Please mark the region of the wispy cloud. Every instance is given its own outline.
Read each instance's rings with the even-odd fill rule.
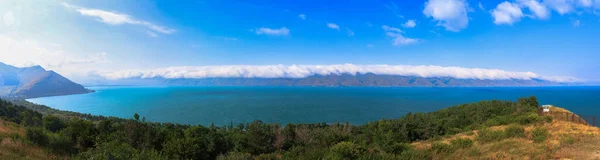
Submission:
[[[75,74],[79,74],[86,73],[92,69],[96,69],[99,65],[103,64],[110,63],[107,53],[102,52],[90,54],[86,54],[78,52],[77,54],[70,52],[57,44],[53,44],[41,43],[37,41],[17,38],[0,34],[0,57],[0,61],[8,64],[20,67],[27,67],[36,65],[40,65],[46,69],[54,70],[66,76],[71,76]]]
[[[303,20],[306,20],[306,15],[304,14],[299,14],[298,17]]]
[[[356,34],[351,30],[349,28],[345,28],[347,32],[348,36],[352,37],[353,36]]]
[[[97,9],[86,8],[73,5],[66,3],[62,3],[63,6],[70,9],[73,9],[81,14],[81,15],[93,17],[97,18],[97,20],[103,23],[110,25],[119,25],[126,24],[139,25],[144,26],[154,31],[166,34],[171,34],[177,31],[176,30],[161,26],[145,21],[136,19],[126,14],[101,10]]]
[[[398,28],[392,27],[385,25],[383,25],[382,28],[385,32],[387,37],[394,39],[392,44],[396,46],[402,45],[406,45],[415,44],[419,42],[419,40],[417,39],[409,38],[405,37],[402,35],[403,31],[402,30]]]
[[[412,28],[416,27],[416,21],[414,20],[407,20],[402,26],[405,28]]]
[[[255,33],[259,35],[263,35],[280,36],[285,36],[289,35],[290,30],[289,29],[285,27],[279,28],[277,29],[276,27],[275,29],[262,27],[261,28],[255,29],[254,30]]]
[[[573,27],[577,28],[578,27],[581,25],[580,20],[573,20],[572,23]]]
[[[485,11],[486,10],[482,3],[480,2],[478,2],[478,8],[483,11]]]
[[[159,36],[155,33],[150,31],[145,32],[149,35],[147,36],[153,37],[154,38]]]
[[[327,23],[326,26],[332,29],[338,30],[339,32],[340,28],[337,24],[333,23]]]
[[[198,66],[176,67],[163,68],[148,70],[128,70],[106,73],[102,75],[106,78],[111,79],[144,78],[165,78],[169,79],[182,78],[303,78],[314,75],[332,75],[349,74],[353,75],[371,73],[382,75],[417,76],[418,77],[451,77],[461,79],[500,80],[515,79],[526,80],[530,80],[534,78],[556,81],[571,81],[575,79],[571,77],[544,77],[531,72],[513,72],[496,69],[466,68],[460,67],[427,66],[393,65],[364,65],[342,64],[340,65],[237,65],[215,66]]]
[[[425,4],[425,8],[423,12],[426,16],[432,18],[437,21],[439,26],[443,26],[446,30],[456,32],[460,31],[468,26],[469,18],[467,14],[468,3],[464,0],[428,0]]]

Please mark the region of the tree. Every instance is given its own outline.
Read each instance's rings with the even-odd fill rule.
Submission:
[[[56,132],[66,127],[64,123],[57,117],[52,115],[48,115],[43,117],[43,124],[44,128],[52,132]]]

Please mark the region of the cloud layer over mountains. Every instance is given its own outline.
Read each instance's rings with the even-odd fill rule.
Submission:
[[[214,66],[188,66],[163,68],[148,70],[126,70],[101,74],[104,78],[116,80],[118,79],[141,78],[164,78],[168,79],[185,78],[282,78],[303,78],[314,75],[347,74],[353,75],[371,73],[381,75],[413,76],[426,78],[431,77],[451,77],[461,79],[500,80],[515,79],[523,80],[540,79],[558,82],[568,82],[579,81],[575,78],[571,77],[553,77],[541,76],[531,72],[513,72],[496,69],[468,68],[459,67],[427,66],[423,65],[419,66],[401,65],[364,65],[345,64],[341,65],[236,65]]]

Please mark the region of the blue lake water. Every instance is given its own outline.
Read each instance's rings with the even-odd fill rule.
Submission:
[[[360,124],[384,118],[398,118],[409,112],[429,112],[455,105],[493,99],[510,100],[515,100],[519,97],[536,95],[541,104],[551,104],[566,108],[578,114],[600,116],[600,87],[480,87],[432,88],[409,87],[397,88],[375,87],[89,87],[97,92],[87,94],[27,99],[33,103],[43,104],[58,109],[98,115],[131,118],[136,112],[150,121],[208,125],[212,123],[219,125],[226,125],[231,123],[250,122],[254,120],[261,120],[265,122],[288,124],[286,123],[347,122],[354,124]]]

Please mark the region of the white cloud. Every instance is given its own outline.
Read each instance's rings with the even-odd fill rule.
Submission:
[[[264,35],[281,36],[285,36],[289,35],[290,30],[288,28],[284,27],[278,29],[274,29],[262,27],[261,28],[255,29],[254,32],[259,35]]]
[[[519,21],[522,16],[523,18],[523,14],[519,6],[516,4],[505,1],[505,2],[498,4],[496,8],[492,11],[492,15],[494,19],[494,23],[499,25],[500,24],[506,24],[511,25],[515,22]]]
[[[382,28],[384,31],[389,32],[395,32],[400,33],[404,32],[402,30],[398,28],[392,27],[385,25],[383,25]]]
[[[340,28],[337,24],[333,23],[327,23],[326,26],[332,29],[338,30],[339,32]]]
[[[406,28],[414,28],[416,25],[416,21],[414,20],[407,20],[402,26]]]
[[[406,45],[415,44],[419,42],[419,40],[417,39],[409,38],[405,37],[400,33],[403,33],[403,31],[397,28],[388,26],[387,25],[383,25],[382,28],[385,32],[387,37],[394,39],[392,44],[396,46],[402,45]]]
[[[544,4],[558,12],[558,13],[562,15],[574,11],[573,0],[544,0]]]
[[[539,18],[540,19],[546,19],[549,17],[550,13],[546,6],[536,0],[518,0],[518,3],[526,7],[532,12],[534,13],[535,17]]]
[[[573,27],[577,28],[578,27],[581,25],[580,20],[573,20],[572,23]]]
[[[348,35],[349,36],[351,37],[355,35],[355,33],[351,30],[348,28],[346,28]]]
[[[428,17],[430,17],[437,21],[439,25],[445,27],[446,30],[451,31],[457,32],[467,27],[469,19],[467,13],[468,3],[464,0],[428,0],[425,4],[425,8],[422,12]]]
[[[155,33],[150,31],[145,32],[149,35],[148,36],[155,38],[159,36]]]
[[[111,79],[144,78],[165,78],[169,79],[182,78],[302,78],[314,75],[349,74],[353,75],[371,73],[383,75],[415,76],[420,77],[452,77],[462,79],[501,80],[513,79],[526,80],[530,80],[534,78],[556,81],[571,81],[575,79],[571,77],[543,77],[531,72],[513,72],[496,69],[466,68],[460,67],[448,67],[425,65],[418,66],[402,65],[365,65],[343,64],[341,65],[237,65],[215,66],[191,66],[163,68],[148,70],[128,70],[106,73],[102,75],[106,78]]]
[[[578,3],[580,5],[584,7],[588,7],[592,6],[593,3],[592,0],[579,0]]]
[[[101,10],[97,9],[93,9],[87,8],[71,5],[67,3],[62,3],[66,8],[73,9],[81,14],[81,15],[93,17],[97,18],[97,20],[103,23],[111,25],[117,25],[128,24],[145,26],[154,31],[166,34],[171,34],[177,31],[176,30],[161,26],[153,24],[149,22],[135,19],[128,15],[120,13]]]
[[[298,17],[303,20],[306,20],[306,15],[304,14],[299,14]]]

